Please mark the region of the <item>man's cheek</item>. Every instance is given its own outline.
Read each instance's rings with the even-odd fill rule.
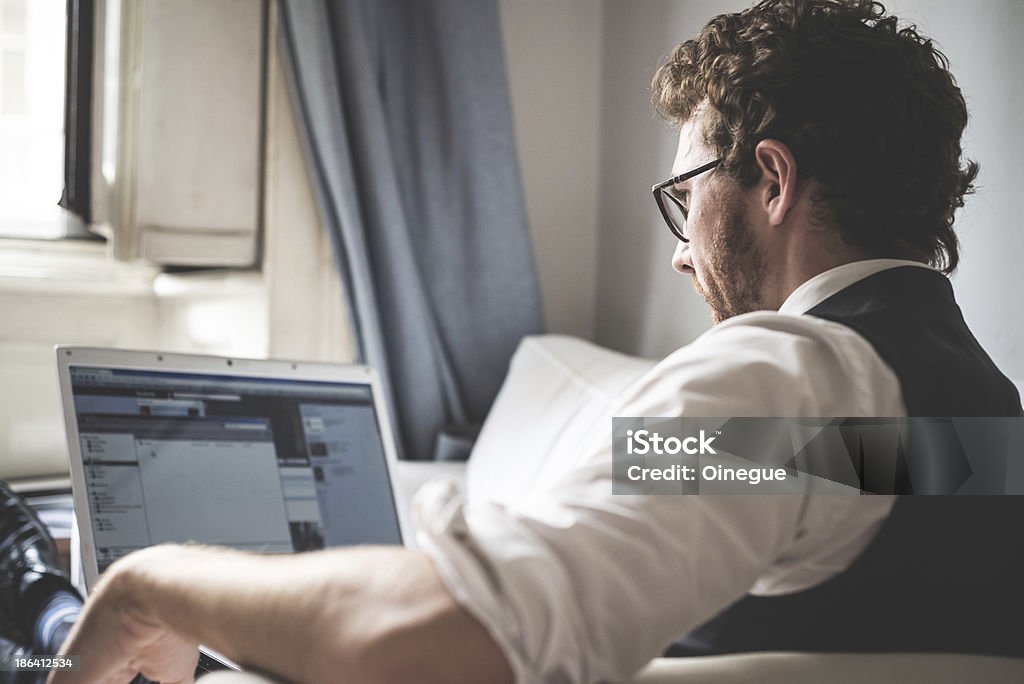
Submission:
[[[695,268],[691,275],[693,286],[697,293],[704,297],[706,291],[704,286],[700,278],[696,269],[696,263]]]

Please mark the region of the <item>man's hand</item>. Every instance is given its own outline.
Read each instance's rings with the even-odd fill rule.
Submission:
[[[61,654],[75,654],[80,656],[80,669],[76,671],[55,671],[48,680],[48,684],[127,684],[140,672],[147,678],[166,684],[192,683],[198,656],[197,644],[170,630],[153,617],[145,614],[143,607],[133,596],[133,565],[147,558],[144,552],[121,561],[110,568],[93,594],[61,650]]]

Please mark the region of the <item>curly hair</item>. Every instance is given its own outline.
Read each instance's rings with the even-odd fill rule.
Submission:
[[[821,189],[814,198],[816,222],[836,224],[844,240],[871,255],[917,259],[952,273],[959,260],[958,240],[953,229],[954,215],[972,188],[979,167],[974,161],[961,166],[961,136],[968,120],[966,103],[950,72],[947,58],[912,26],[900,27],[879,2],[868,0],[766,0],[741,13],[721,15],[711,20],[696,39],[681,43],[654,77],[651,98],[662,117],[678,125],[687,120],[706,101],[709,110],[704,132],[706,141],[724,159],[720,168],[748,188],[761,176],[753,152],[758,142],[769,137],[784,142],[794,154],[801,177],[817,179]]]

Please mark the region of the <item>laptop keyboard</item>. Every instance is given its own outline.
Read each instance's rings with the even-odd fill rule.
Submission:
[[[197,678],[201,673],[232,669],[220,661],[202,652],[200,652],[195,674]]]
[[[215,671],[231,669],[229,667],[204,653],[200,652],[198,661],[194,676],[197,678],[206,673]],[[131,684],[160,684],[148,679],[139,674],[132,680]]]

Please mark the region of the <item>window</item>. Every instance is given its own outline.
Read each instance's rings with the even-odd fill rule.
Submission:
[[[67,8],[67,0],[0,0],[0,235],[7,237],[38,238],[64,237],[67,233],[65,213],[58,205],[64,185],[64,129]]]

